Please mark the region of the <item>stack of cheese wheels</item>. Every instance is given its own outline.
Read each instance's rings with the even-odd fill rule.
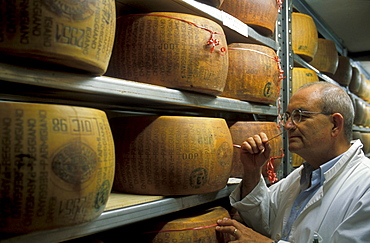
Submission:
[[[293,12],[292,15],[292,49],[294,53],[302,57],[306,61],[311,61],[316,53],[318,45],[318,34],[315,23],[311,16],[305,14]]]
[[[230,66],[224,91],[221,95],[225,97],[270,104],[275,104],[280,92],[280,72],[278,59],[274,50],[265,46],[253,44],[237,43],[233,43],[228,46]]]
[[[276,22],[278,14],[279,5],[276,0],[225,0],[221,5],[220,9],[226,12],[254,28],[256,31],[265,36],[271,36],[274,32]]]
[[[260,133],[260,132],[264,132],[270,138],[275,136],[281,132],[277,125],[277,123],[273,122],[263,122],[243,121],[239,121],[229,125],[230,132],[232,136],[233,143],[239,145],[243,143],[247,138]],[[277,158],[274,161],[274,167],[276,171],[281,163],[281,158],[283,154],[282,149],[282,137],[280,136],[270,141],[271,149],[270,157]],[[243,177],[243,168],[242,164],[240,160],[240,148],[234,148],[233,159],[233,163],[231,175],[233,177]],[[263,169],[263,175],[267,177],[267,165],[265,165]]]
[[[196,1],[209,5],[214,7],[219,8],[224,0],[196,0]]]
[[[316,82],[314,81],[319,81],[319,79],[315,71],[306,68],[294,67],[292,71],[292,94],[294,94],[298,89],[298,88],[307,83]]]
[[[361,85],[361,78],[359,69],[355,67],[352,67],[352,73],[351,80],[349,86],[349,90],[353,93],[357,95],[358,95],[359,90]]]
[[[217,225],[217,219],[230,218],[228,211],[224,207],[217,206],[209,209],[194,213],[191,215],[172,219],[167,222],[158,223],[154,228],[157,229],[146,233],[148,238],[146,242],[158,243],[167,242],[191,242],[214,243],[214,242],[225,243],[230,241],[230,234],[222,233],[216,231],[215,228]]]
[[[226,37],[221,26],[213,21],[202,17],[181,13],[163,12],[150,13],[122,16],[117,19],[117,35],[110,64],[106,75],[125,79],[173,88],[193,91],[213,95],[221,94],[225,86],[228,68],[228,58]]]
[[[338,65],[334,75],[328,75],[331,77],[342,86],[348,86],[350,83],[352,76],[352,67],[350,63],[350,59],[347,57],[343,56],[339,56],[338,59]]]
[[[312,61],[310,61],[310,64],[321,72],[325,73],[326,74],[333,74],[335,73],[338,66],[338,53],[336,49],[335,43],[331,40],[322,38],[318,38],[318,47]]]
[[[91,221],[100,215],[104,209],[113,183],[115,163],[113,139],[107,118],[104,112],[96,109],[56,105],[6,102],[0,102],[0,128],[1,132],[0,151],[1,164],[0,171],[1,190],[0,195],[1,206],[0,221],[0,231],[4,232],[21,233],[73,225]]]
[[[145,116],[143,117],[119,117],[111,119],[111,123],[116,145],[116,174],[113,188],[118,191],[136,194],[165,195],[182,195],[206,193],[219,190],[225,187],[230,174],[232,163],[232,142],[231,135],[225,120],[220,118],[173,116]]]
[[[36,59],[79,69],[98,75],[102,74],[106,71],[112,51],[114,40],[116,15],[115,4],[115,0],[101,0],[79,1],[65,0],[61,1],[47,0],[42,1],[38,0],[29,0],[27,1],[17,0],[0,2],[0,22],[1,30],[0,53],[10,55]]]

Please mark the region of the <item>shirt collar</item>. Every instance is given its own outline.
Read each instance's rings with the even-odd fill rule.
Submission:
[[[340,155],[323,164],[317,169],[315,170],[311,165],[306,162],[303,165],[304,167],[302,171],[301,176],[300,183],[301,191],[305,190],[310,187],[320,184],[322,186],[325,180],[324,174],[331,168],[336,164],[343,155],[343,154]]]

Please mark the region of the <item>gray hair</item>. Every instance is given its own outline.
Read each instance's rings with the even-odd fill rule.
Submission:
[[[322,81],[316,81],[318,82],[313,82],[302,85],[298,90],[315,85],[319,87],[319,91],[321,92],[321,98],[322,112],[329,113],[340,113],[344,118],[344,136],[349,143],[352,139],[352,133],[354,118],[354,110],[353,103],[350,97],[343,88],[337,85]]]

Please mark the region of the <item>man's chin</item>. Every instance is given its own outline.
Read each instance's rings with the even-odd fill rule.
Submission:
[[[290,143],[288,147],[288,148],[290,152],[295,153],[299,155],[299,152],[301,148],[302,147],[295,143]]]

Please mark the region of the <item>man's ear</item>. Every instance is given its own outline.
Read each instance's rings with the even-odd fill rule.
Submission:
[[[339,113],[334,113],[331,118],[332,124],[333,124],[332,131],[332,135],[335,137],[339,135],[343,129],[344,123],[344,117]]]

